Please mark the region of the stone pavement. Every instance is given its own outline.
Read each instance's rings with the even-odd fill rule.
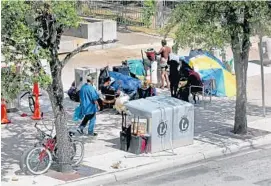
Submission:
[[[2,139],[1,146],[2,150],[1,155],[1,177],[2,185],[6,186],[13,185],[57,185],[67,183],[75,185],[91,181],[83,179],[91,177],[94,185],[96,180],[100,185],[101,180],[112,179],[116,177],[120,179],[125,176],[130,176],[136,174],[134,171],[143,173],[146,169],[173,165],[187,163],[200,160],[206,158],[225,154],[238,151],[251,146],[263,145],[271,142],[271,126],[269,125],[271,121],[271,101],[270,96],[271,74],[265,75],[267,88],[266,89],[267,100],[266,104],[267,108],[267,118],[262,118],[262,110],[260,106],[260,84],[256,83],[260,79],[259,75],[248,78],[248,98],[249,102],[248,107],[249,134],[242,137],[233,134],[229,131],[232,129],[234,116],[234,99],[226,98],[214,98],[212,102],[204,105],[200,104],[195,106],[195,133],[194,144],[189,146],[174,149],[175,156],[168,152],[164,152],[145,155],[138,157],[126,152],[119,150],[119,133],[121,126],[120,116],[111,111],[105,111],[97,115],[97,124],[96,129],[99,134],[96,140],[85,137],[81,138],[85,143],[85,157],[76,174],[66,175],[58,174],[54,170],[50,170],[47,174],[39,176],[24,175],[19,169],[19,160],[22,152],[32,146],[35,140],[33,135],[37,132],[34,127],[34,121],[29,118],[22,118],[15,113],[9,114],[12,124],[1,126],[1,131]],[[45,92],[41,100],[42,110],[45,114],[45,125],[50,123],[52,116],[50,102]],[[67,96],[65,99],[65,105],[68,115],[68,123],[69,127],[74,128],[78,123],[71,121],[73,110],[77,104],[68,100]],[[22,109],[29,113],[26,100],[22,101]],[[82,181],[78,182],[69,182],[76,178]],[[111,168],[115,164],[119,164],[117,169]]]

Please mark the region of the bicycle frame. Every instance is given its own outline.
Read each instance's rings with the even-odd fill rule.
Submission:
[[[40,144],[45,148],[40,152],[39,156],[39,160],[42,161],[44,159],[46,150],[49,150],[55,158],[56,156],[54,152],[56,148],[57,143],[56,138],[56,136],[53,137],[51,133],[50,135],[47,134],[39,128],[37,126],[37,122],[34,127],[36,128],[39,133],[41,133],[42,136],[40,140]],[[73,132],[69,132],[69,136],[72,141],[72,137],[74,134]]]

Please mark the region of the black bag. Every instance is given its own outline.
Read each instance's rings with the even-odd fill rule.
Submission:
[[[111,77],[109,76],[108,65],[107,67],[100,69],[100,74],[98,80],[98,90],[102,90],[101,89],[104,83],[106,78]]]
[[[120,133],[120,150],[128,151],[130,147],[131,135],[131,126],[130,124],[127,128],[126,116],[127,117],[126,113],[122,112],[122,131]]]
[[[68,91],[69,98],[73,101],[78,102],[80,102],[79,92],[81,92],[74,87],[71,87]]]

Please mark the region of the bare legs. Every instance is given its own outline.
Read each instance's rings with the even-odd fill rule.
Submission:
[[[168,74],[166,70],[166,68],[162,68],[161,71],[161,79],[162,83],[161,88],[163,89],[165,86],[165,80],[167,85],[168,89],[170,86]]]

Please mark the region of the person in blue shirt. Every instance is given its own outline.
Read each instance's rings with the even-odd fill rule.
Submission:
[[[98,93],[93,86],[93,84],[94,78],[91,76],[89,75],[85,78],[87,79],[87,83],[86,83],[81,87],[79,96],[80,98],[80,102],[82,114],[84,115],[84,117],[78,129],[79,134],[83,134],[83,129],[86,127],[88,120],[89,122],[88,134],[92,136],[96,136],[97,134],[98,133],[94,133],[94,129],[96,121],[96,112],[101,109],[100,108],[98,102],[99,97]]]

